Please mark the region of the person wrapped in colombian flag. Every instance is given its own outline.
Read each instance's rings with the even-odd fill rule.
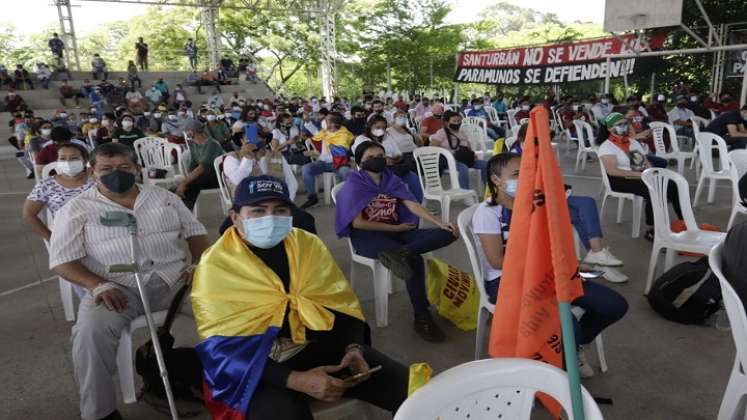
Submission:
[[[191,297],[200,341],[197,348],[204,370],[204,398],[214,420],[312,419],[309,402],[313,399],[333,402],[343,397],[361,399],[394,413],[407,396],[408,368],[370,347],[369,331],[356,296],[326,247],[317,236],[292,227],[291,212],[292,204],[285,182],[269,176],[260,176],[243,180],[236,189],[234,205],[230,213],[233,224],[203,256],[195,272]],[[353,376],[380,365],[382,370],[358,378]]]

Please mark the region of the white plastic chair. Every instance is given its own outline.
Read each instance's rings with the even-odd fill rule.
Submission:
[[[581,165],[581,169],[585,171],[586,162],[588,155],[591,154],[597,155],[598,148],[595,144],[595,139],[591,125],[583,120],[574,120],[573,122],[576,129],[578,145],[577,155],[576,159],[575,172],[578,172],[579,162]],[[585,146],[587,141],[590,146]]]
[[[388,324],[388,296],[392,291],[392,273],[376,259],[365,257],[356,253],[349,238],[347,238],[349,248],[351,256],[350,277],[351,287],[355,288],[354,283],[356,277],[354,273],[356,263],[370,268],[372,270],[376,319],[376,323],[377,327],[386,327]],[[332,189],[331,194],[333,200],[336,205],[336,195],[345,183],[343,182],[338,184]]]
[[[578,146],[580,144],[577,136],[575,137],[572,135],[570,129],[563,126],[563,120],[560,114],[559,109],[552,114],[556,115],[556,119],[558,126],[559,131],[560,129],[561,135],[561,139],[565,139],[566,147],[566,155],[570,153],[571,143],[576,142]]]
[[[744,306],[739,296],[723,274],[722,265],[722,254],[723,242],[712,248],[709,255],[709,264],[712,271],[718,278],[720,285],[724,304],[736,349],[734,364],[722,400],[716,420],[743,420],[745,416],[745,405],[744,401],[747,396],[747,376],[743,368],[747,365],[747,319]]]
[[[599,159],[600,168],[603,185],[603,195],[602,204],[600,208],[600,219],[603,219],[604,211],[608,198],[618,198],[618,206],[617,210],[616,223],[622,223],[622,216],[625,200],[631,200],[633,206],[632,237],[636,238],[640,236],[641,216],[643,205],[643,198],[631,193],[616,192],[611,188],[603,161]]]
[[[58,276],[58,282],[65,320],[70,322],[75,320],[76,317],[74,301],[74,296],[75,292],[72,283]],[[45,179],[49,177],[56,166],[56,162],[51,162],[43,167],[41,175],[41,179]],[[47,208],[45,211],[45,223],[51,231],[54,222],[52,212]],[[49,252],[49,242],[44,240],[45,246]]]
[[[480,246],[479,240],[474,233],[472,229],[472,220],[477,207],[481,204],[475,204],[465,209],[458,215],[457,222],[461,236],[464,240],[473,274],[480,294],[480,305],[478,311],[478,318],[475,343],[475,360],[480,359],[485,357],[487,345],[488,332],[490,327],[488,322],[490,318],[489,315],[494,313],[495,309],[495,305],[490,302],[484,286],[484,275],[477,251],[477,247]],[[605,373],[608,369],[601,332],[595,339],[595,343],[601,371]],[[576,243],[576,251],[578,257],[579,255],[580,242],[574,229],[574,239]],[[582,309],[574,306],[574,313],[578,318],[584,314]]]
[[[411,395],[401,406],[395,416],[394,420],[436,419],[443,420],[491,420],[495,419],[516,420],[526,420],[530,419],[535,400],[535,395],[539,392],[549,395],[559,403],[570,417],[573,413],[567,374],[563,370],[545,363],[527,359],[497,358],[468,362],[449,369],[441,373]],[[582,385],[581,390],[586,420],[602,420],[603,418],[598,406],[587,390]]]
[[[685,160],[695,160],[695,152],[688,152],[679,150],[678,138],[674,127],[672,124],[661,122],[651,122],[649,125],[651,130],[655,147],[655,156],[670,160],[677,160],[677,173],[684,175]],[[665,130],[669,133],[671,151],[667,152],[664,140],[664,134]]]
[[[690,119],[692,126],[694,138],[697,139],[697,135],[708,125],[709,121],[704,118],[696,116],[692,116]],[[691,159],[690,169],[696,168],[696,175],[699,175],[700,167],[699,154],[699,150],[697,140],[694,145],[693,151],[695,158]]]
[[[689,186],[685,178],[676,172],[662,168],[649,168],[643,172],[642,179],[648,188],[654,216],[654,225],[655,233],[644,295],[649,292],[655,274],[658,258],[661,250],[666,248],[665,271],[673,266],[677,251],[681,251],[707,254],[714,245],[723,240],[726,234],[721,232],[714,232],[701,230],[695,220],[690,203]],[[671,232],[671,221],[668,208],[667,193],[671,180],[677,189],[683,218],[686,226],[686,230],[678,233]]]
[[[326,205],[331,204],[331,191],[333,186],[337,184],[337,179],[335,174],[331,172],[326,172],[320,175],[322,179],[324,201]],[[306,144],[307,150],[314,150],[320,153],[322,152],[316,149],[311,139],[307,139]],[[315,158],[312,158],[312,162],[316,160]],[[308,194],[312,192],[307,192]]]
[[[145,185],[161,185],[165,187],[176,185],[184,179],[185,173],[179,164],[182,158],[182,150],[180,146],[169,142],[165,139],[157,137],[146,137],[135,140],[133,146],[137,155],[139,163],[142,169],[142,180]],[[167,171],[166,177],[160,179],[150,178],[147,173],[152,169],[159,169]]]
[[[223,170],[223,163],[224,159],[228,156],[228,154],[224,154],[214,159],[214,170],[217,177],[219,189],[219,198],[220,204],[224,214],[227,214],[229,210],[232,206],[233,200],[230,192],[227,186],[225,176]]]
[[[731,173],[727,146],[724,140],[718,135],[708,132],[700,132],[696,137],[697,144],[700,151],[699,155],[701,166],[701,172],[693,201],[693,207],[697,207],[699,200],[705,181],[709,180],[707,202],[711,203],[715,200],[716,184],[717,180],[726,180],[731,182]],[[718,151],[718,160],[720,163],[719,171],[715,169],[712,153],[713,149]],[[712,146],[715,141],[716,147]]]
[[[738,187],[739,181],[747,172],[747,150],[743,149],[737,149],[728,153],[730,164],[730,175],[732,183],[732,210],[728,224],[727,231],[731,228],[736,218],[737,214],[747,214],[747,206],[742,201]]]
[[[127,404],[131,404],[137,402],[137,397],[134,380],[132,336],[135,331],[139,329],[147,328],[147,324],[145,316],[139,316],[130,323],[129,327],[123,329],[118,346],[116,358],[117,367],[121,390],[123,395],[123,401]],[[156,325],[161,325],[165,321],[167,310],[153,312],[153,318]],[[186,315],[181,313],[176,316],[191,319]]]
[[[475,153],[477,159],[482,160],[489,159],[492,154],[492,148],[490,151],[486,146],[488,139],[485,129],[484,128],[472,123],[466,122],[468,123],[463,123],[461,128],[467,135],[468,140],[472,149]]]
[[[508,124],[509,128],[513,129],[515,126],[519,125],[515,118],[516,114],[517,114],[518,110],[514,109],[508,109],[507,112],[507,116]]]
[[[490,122],[497,127],[501,127],[502,126],[507,125],[507,121],[503,120],[500,119],[498,115],[497,110],[491,105],[486,105],[485,108],[486,112],[488,115]]]
[[[413,155],[416,159],[419,179],[424,195],[425,200],[434,200],[440,202],[442,219],[445,223],[449,222],[450,205],[452,200],[473,199],[475,203],[479,201],[478,195],[473,189],[463,189],[459,187],[458,174],[454,157],[450,152],[442,147],[421,147],[414,150]],[[445,158],[450,179],[450,189],[444,189],[439,170],[439,163],[441,155]]]

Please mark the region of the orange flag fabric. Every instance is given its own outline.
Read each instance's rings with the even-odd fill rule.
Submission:
[[[550,140],[548,112],[544,107],[535,107],[530,114],[528,130],[525,139],[517,190],[511,220],[511,227],[492,326],[489,344],[489,354],[494,357],[518,357],[543,361],[562,368],[562,340],[558,302],[570,302],[583,294],[563,180]],[[555,414],[559,413],[560,407],[544,404]]]

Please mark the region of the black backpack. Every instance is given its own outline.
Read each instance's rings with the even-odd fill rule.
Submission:
[[[707,257],[703,257],[696,261],[680,263],[671,268],[655,281],[648,295],[648,299],[651,306],[659,315],[668,320],[685,324],[699,324],[703,322],[720,308],[720,303],[722,298],[720,286],[717,278],[710,270]]]

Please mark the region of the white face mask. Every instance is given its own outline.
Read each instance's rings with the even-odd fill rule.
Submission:
[[[175,115],[170,115],[169,114],[168,119],[172,121],[175,121],[179,118]]]
[[[207,117],[206,117],[208,121],[213,121],[217,118],[216,117],[215,115],[207,115]]]
[[[233,114],[229,113],[225,113],[224,116],[226,118],[231,118],[231,115]]]
[[[599,101],[603,104],[607,104],[609,101],[608,99],[604,98]]]
[[[156,118],[161,118],[162,114],[160,113],[155,113],[152,115]]]
[[[103,124],[101,125],[108,125],[110,121],[107,119],[102,119],[101,123]]]
[[[84,169],[84,165],[82,161],[78,160],[71,161],[57,161],[55,167],[55,171],[65,176],[70,177],[74,177],[81,173]]]
[[[660,102],[664,102],[666,98],[664,97],[666,96],[660,95],[657,97],[657,101]]]
[[[404,127],[406,125],[407,121],[405,117],[399,117],[395,118],[395,123],[396,125]]]
[[[89,123],[93,124],[97,123],[98,119],[96,118],[89,118]]]
[[[379,137],[383,136],[385,134],[385,130],[380,128],[376,128],[371,130],[372,135]]]
[[[150,116],[152,114],[149,112],[145,112],[142,114],[146,117]]]
[[[132,128],[133,124],[133,122],[129,120],[123,120],[122,122],[122,126],[124,129],[128,129]]]
[[[691,96],[690,99],[691,102],[697,102],[698,98],[697,96]]]
[[[577,111],[579,110],[579,106],[577,105],[573,105],[572,108],[573,111]]]
[[[45,136],[50,136],[52,130],[48,128],[45,128],[41,129],[41,135],[47,137]]]
[[[529,111],[530,107],[529,105],[522,105],[521,108],[524,111]]]
[[[61,113],[57,116],[59,116],[59,118],[65,118],[69,115],[66,113]]]

